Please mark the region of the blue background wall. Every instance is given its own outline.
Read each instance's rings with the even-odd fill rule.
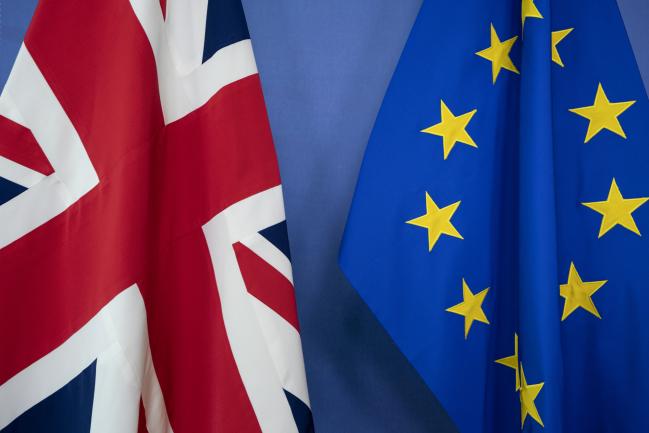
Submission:
[[[362,154],[384,93],[422,0],[273,0],[243,0],[255,49],[278,153],[284,184],[296,286],[309,385],[318,433],[388,433],[449,432],[454,430],[439,405],[341,274],[336,263],[337,251]],[[32,0],[0,0],[0,86],[3,85],[36,1]],[[649,0],[619,0],[645,80],[649,84],[649,37],[645,27],[649,21]]]

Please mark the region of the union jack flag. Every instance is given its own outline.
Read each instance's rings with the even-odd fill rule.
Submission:
[[[130,433],[258,432],[303,433],[313,431],[302,356],[280,179],[270,130],[241,0],[41,0],[0,100],[0,201],[0,432]]]

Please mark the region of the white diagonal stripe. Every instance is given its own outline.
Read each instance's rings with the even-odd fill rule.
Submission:
[[[202,64],[204,46],[208,0],[194,0],[190,1],[182,0],[167,0],[166,5],[166,16],[165,25],[173,57],[179,73],[183,75],[187,74]]]
[[[293,284],[292,268],[291,263],[284,253],[280,250],[272,243],[259,233],[255,233],[241,240],[241,243],[247,247],[261,258],[267,262],[279,272],[288,280]]]
[[[298,331],[283,318],[265,304],[253,296],[249,295],[250,300],[254,308],[277,372],[284,389],[288,391],[310,407],[308,392],[303,360],[301,340]]]
[[[122,433],[137,430],[139,401],[141,393],[147,413],[147,425],[151,433],[172,433],[159,385],[151,361],[146,322],[146,312],[143,300],[137,285],[132,285],[114,298],[89,321],[60,346],[29,366],[0,386],[0,431],[19,416],[67,384],[96,360],[96,373],[90,433]]]
[[[98,184],[99,180],[79,135],[25,46],[23,43],[20,50],[6,85],[0,97],[0,114],[13,120],[30,129],[53,168],[55,172],[38,182],[29,189],[0,207],[0,225],[3,229],[0,233],[0,248],[4,247],[58,215]]]
[[[151,351],[149,347],[145,363],[142,387],[142,400],[146,416],[146,425],[149,433],[173,433],[169,420],[162,392],[152,361]]]
[[[172,123],[205,104],[209,99],[225,86],[241,79],[257,73],[257,69],[250,40],[243,40],[225,47],[215,53],[208,61],[185,74],[180,71],[172,53],[165,23],[158,0],[130,0],[131,5],[149,40],[156,62],[159,87],[162,107],[166,124]]]
[[[45,178],[45,175],[1,156],[0,157],[0,176],[8,180],[26,188],[30,188]]]
[[[3,92],[12,101],[24,122],[24,126],[30,129],[59,178],[70,192],[75,202],[98,183],[98,178],[79,135],[27,49],[23,43]],[[7,113],[0,112],[3,115],[9,117]]]

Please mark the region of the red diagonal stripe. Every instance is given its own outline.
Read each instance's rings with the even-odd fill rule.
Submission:
[[[159,146],[131,153],[113,168],[110,179],[103,178],[99,185],[64,213],[0,251],[0,274],[3,278],[0,312],[0,343],[12,348],[0,364],[0,384],[58,346],[119,292],[138,280],[152,263],[150,257],[158,248],[165,248],[172,239],[202,225],[222,209],[257,192],[276,186],[279,182],[269,135],[258,78],[250,77],[225,88],[185,124],[178,122],[177,131],[169,134]],[[200,121],[203,110],[216,122]],[[187,150],[187,143],[193,143],[193,151]],[[241,124],[240,118],[251,122]]]
[[[115,1],[95,2],[80,2],[68,0],[44,0],[39,3],[26,38],[25,44],[80,136],[101,179],[101,183],[65,212],[0,251],[1,298],[0,307],[0,344],[12,349],[4,352],[0,368],[0,384],[61,344],[91,318],[115,295],[135,282],[135,273],[146,261],[148,239],[155,235],[147,220],[153,211],[148,204],[148,189],[155,190],[147,152],[163,125],[156,83],[156,72],[148,41],[128,2]]]
[[[0,116],[0,155],[17,163],[45,175],[53,174],[53,169],[45,155],[30,130],[17,123],[5,117]]]
[[[237,243],[233,245],[245,284],[248,292],[254,296],[282,317],[299,331],[299,324],[295,301],[293,284],[278,271],[243,244]]]

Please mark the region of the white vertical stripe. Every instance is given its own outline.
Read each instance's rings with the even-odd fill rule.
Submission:
[[[137,431],[139,412],[140,388],[139,380],[131,374],[129,366],[118,342],[114,342],[109,348],[105,350],[97,360],[95,383],[95,390],[92,411],[90,433],[128,433]]]
[[[116,433],[137,431],[142,380],[142,374],[148,347],[145,306],[138,287],[134,285],[127,289],[115,308],[101,315],[101,322],[112,343],[97,357],[95,388],[90,433]]]
[[[179,73],[185,75],[202,64],[205,35],[208,0],[167,0],[166,7],[166,18],[165,23],[172,54]]]
[[[168,33],[158,0],[130,0],[131,5],[149,40],[156,62],[161,101],[166,124],[172,123],[205,104],[214,94],[227,85],[246,77],[258,73],[252,50],[250,40],[244,40],[225,47],[218,51],[205,63],[184,74],[173,56]]]

